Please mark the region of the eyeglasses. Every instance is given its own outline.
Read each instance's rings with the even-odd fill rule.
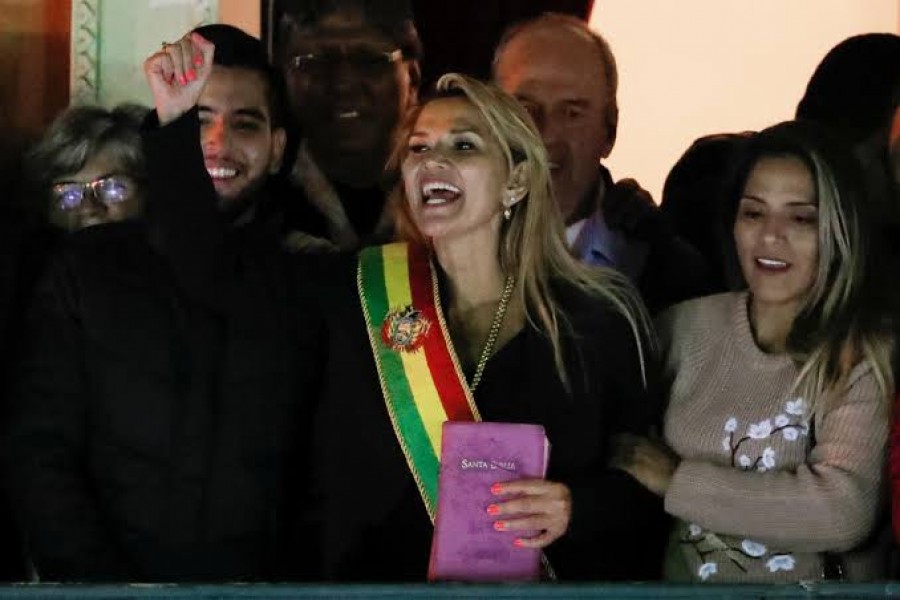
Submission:
[[[288,62],[288,66],[295,72],[314,76],[327,74],[335,71],[339,65],[345,64],[358,73],[364,75],[379,75],[387,72],[394,63],[402,59],[403,54],[401,49],[386,52],[359,49],[348,52],[304,53],[291,57]]]
[[[94,200],[99,202],[108,207],[127,201],[133,196],[133,183],[126,177],[113,175],[85,183],[73,182],[65,182],[54,185],[51,191],[56,205],[60,210],[65,212],[77,210],[81,206],[89,191]]]

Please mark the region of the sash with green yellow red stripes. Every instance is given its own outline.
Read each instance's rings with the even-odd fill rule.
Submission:
[[[357,284],[382,390],[393,427],[432,522],[436,511],[442,423],[446,421],[478,421],[480,417],[452,346],[440,305],[437,280],[427,249],[414,244],[396,243],[361,250],[358,263]]]

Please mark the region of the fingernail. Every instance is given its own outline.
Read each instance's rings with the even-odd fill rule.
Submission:
[[[180,75],[182,76],[179,76],[179,81],[182,86],[187,85],[188,81],[186,77],[184,75]]]
[[[524,545],[524,543],[522,539],[520,538],[516,538],[514,541],[514,545],[518,547],[523,547]]]
[[[497,515],[500,511],[500,507],[496,504],[492,504],[487,507],[486,511],[489,515],[493,516]]]
[[[491,486],[490,490],[493,495],[499,495],[503,493],[503,487],[500,483],[496,483]]]
[[[507,526],[506,522],[504,521],[498,521],[494,522],[493,526],[496,531],[505,531]]]
[[[202,55],[198,55],[193,58],[193,64],[196,66],[201,66],[203,63],[203,57]]]
[[[186,77],[189,81],[193,81],[196,80],[197,76],[195,71],[193,70],[195,69],[189,69],[186,73]]]

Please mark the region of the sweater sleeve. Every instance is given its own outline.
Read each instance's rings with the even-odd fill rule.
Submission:
[[[65,263],[59,262],[40,285],[28,320],[28,341],[22,366],[18,371],[11,396],[11,414],[7,442],[11,492],[18,517],[25,534],[31,557],[43,581],[72,581],[128,579],[138,576],[114,539],[91,487],[86,462],[86,437],[89,385],[84,376],[83,331],[78,313],[77,280]]]
[[[846,551],[860,544],[869,534],[875,522],[882,493],[882,476],[888,431],[884,398],[870,370],[855,379],[829,412],[816,422],[815,441],[807,461],[795,471],[744,471],[695,459],[684,460],[677,469],[665,498],[666,512],[715,532],[765,540],[791,551],[805,552]]]

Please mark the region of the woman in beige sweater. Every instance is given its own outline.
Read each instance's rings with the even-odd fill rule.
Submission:
[[[670,389],[664,432],[666,445],[632,437],[621,440],[617,459],[623,468],[665,499],[666,510],[676,518],[666,562],[669,578],[711,582],[792,582],[832,577],[862,580],[882,577],[885,566],[869,541],[883,506],[883,472],[888,423],[888,399],[893,387],[890,369],[890,344],[869,291],[872,269],[863,190],[855,163],[809,125],[790,121],[758,133],[741,168],[730,213],[737,257],[749,288],[746,292],[710,296],[678,305],[662,315],[659,325]]]

